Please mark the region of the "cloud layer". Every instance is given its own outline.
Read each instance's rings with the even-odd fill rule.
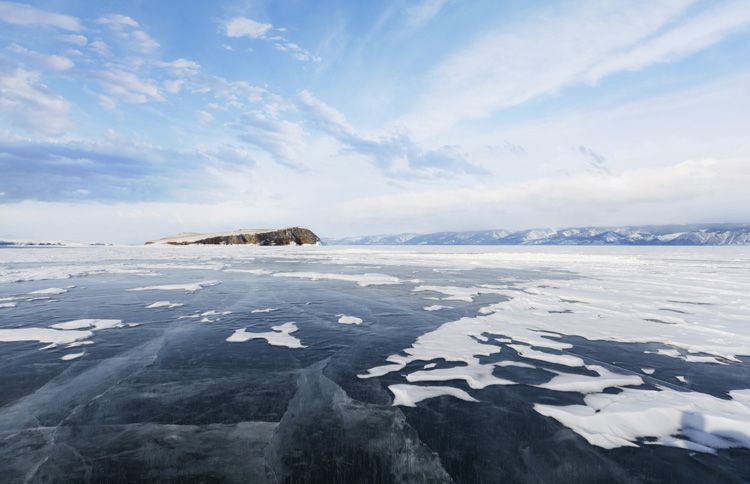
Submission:
[[[746,126],[750,125],[750,6],[743,0],[668,0],[640,3],[625,1],[514,5],[486,0],[423,0],[407,4],[397,1],[289,6],[283,3],[162,4],[158,10],[140,5],[59,5],[55,10],[0,0],[0,218],[4,221],[0,237],[37,238],[54,229],[56,238],[84,239],[103,230],[111,241],[138,242],[171,231],[302,224],[330,236],[393,232],[578,225],[724,221],[745,221],[750,152]],[[78,224],[61,224],[74,213]],[[163,20],[180,17],[176,25]]]

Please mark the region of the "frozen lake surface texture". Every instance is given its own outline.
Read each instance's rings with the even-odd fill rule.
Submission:
[[[572,247],[476,247],[402,248],[175,247],[0,248],[0,481],[5,482],[214,482],[285,483],[696,482],[750,482],[750,249],[741,247]]]

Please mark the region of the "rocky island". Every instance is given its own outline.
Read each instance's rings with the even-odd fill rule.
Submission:
[[[320,238],[309,229],[298,227],[291,227],[282,229],[242,229],[228,232],[208,233],[182,233],[177,235],[146,242],[146,244],[189,245],[238,245],[245,244],[265,246],[292,245],[320,245]]]

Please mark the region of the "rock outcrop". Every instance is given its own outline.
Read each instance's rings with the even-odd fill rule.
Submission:
[[[245,244],[266,246],[289,245],[316,245],[321,243],[318,236],[308,229],[299,227],[291,227],[283,229],[248,229],[229,232],[204,234],[200,233],[185,233],[146,242],[146,244],[191,245],[238,245]]]

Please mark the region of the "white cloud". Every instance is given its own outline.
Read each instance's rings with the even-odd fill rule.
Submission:
[[[224,25],[225,34],[230,37],[249,37],[255,39],[261,38],[272,29],[272,25],[268,23],[262,23],[246,17],[235,17],[226,21]]]
[[[168,62],[164,61],[158,61],[156,64],[157,66],[167,68],[171,68],[177,70],[186,70],[195,71],[200,69],[200,65],[195,61],[189,60],[182,58],[180,58],[173,61]]]
[[[142,30],[137,30],[140,26],[139,23],[130,17],[120,14],[109,14],[98,18],[97,23],[105,25],[116,34],[119,38],[123,40],[128,48],[141,53],[150,53],[161,45]]]
[[[130,46],[136,50],[144,53],[148,53],[152,51],[160,46],[160,44],[154,40],[145,32],[140,30],[135,30],[130,35]]]
[[[216,162],[231,165],[240,165],[246,167],[252,167],[255,163],[256,156],[251,150],[244,147],[228,144],[217,147],[213,147],[197,146],[198,152],[211,162]]]
[[[342,113],[320,100],[309,91],[304,90],[299,93],[298,97],[302,107],[310,112],[314,120],[317,127],[327,132],[335,137],[342,137],[342,135],[351,136],[355,136],[355,131]]]
[[[91,202],[41,202],[29,201],[0,204],[0,217],[3,221],[4,237],[37,240],[77,240],[132,243],[141,244],[148,240],[175,233],[198,230],[211,231],[223,230],[227,227],[242,227],[255,224],[262,226],[275,226],[280,219],[295,220],[292,212],[276,206],[271,200],[258,200],[221,203],[118,203],[110,204]],[[75,214],[75,227],[71,227],[70,220],[71,214]],[[9,234],[10,226],[14,232]]]
[[[64,71],[70,69],[74,67],[74,63],[69,59],[65,57],[56,55],[45,55],[40,58],[44,61],[42,65],[50,70],[57,71]]]
[[[117,105],[113,99],[107,96],[103,95],[98,95],[96,96],[97,102],[101,107],[108,109],[115,109]]]
[[[242,141],[262,149],[271,154],[278,163],[290,167],[298,168],[306,164],[303,155],[305,148],[304,138],[306,133],[298,123],[286,120],[279,120],[257,113],[244,116],[235,126],[240,132],[239,137]]]
[[[207,108],[210,109],[218,111],[227,111],[227,108],[217,103],[211,102],[206,105]]]
[[[411,6],[406,9],[407,23],[411,28],[418,28],[426,24],[440,12],[449,1],[450,0],[423,0],[420,2]]]
[[[738,207],[738,203],[750,204],[750,199],[744,189],[750,182],[749,162],[743,159],[737,160],[704,159],[686,161],[671,165],[623,171],[612,175],[583,174],[477,187],[406,193],[357,199],[346,203],[340,209],[350,217],[380,218],[394,214],[400,219],[447,217],[474,221],[485,220],[509,219],[508,212],[525,217],[527,227],[558,220],[557,224],[573,225],[590,223],[591,217],[602,220],[616,212],[626,212],[631,221],[649,219],[658,223],[666,220],[653,220],[659,213],[653,211],[653,207],[661,207],[663,218],[669,206],[688,202],[691,206],[723,203],[728,207]]]
[[[60,135],[69,127],[67,116],[70,106],[69,102],[62,97],[52,93],[40,83],[38,74],[17,67],[13,72],[0,72],[0,112],[5,113],[13,124],[26,130],[49,135]]]
[[[211,125],[215,121],[214,116],[206,111],[202,110],[198,110],[196,113],[201,124],[206,125]]]
[[[281,41],[283,42],[276,42],[274,45],[277,50],[290,53],[295,59],[306,62],[308,61],[312,61],[317,63],[321,63],[321,58],[317,56],[312,55],[310,52],[296,44],[291,42]]]
[[[173,73],[179,77],[191,77],[197,74],[200,70],[200,66],[197,62],[182,58],[180,58],[169,62],[165,61],[159,61],[155,62],[156,66],[161,68],[170,69]]]
[[[29,5],[11,2],[0,1],[0,21],[17,25],[40,25],[56,27],[65,30],[77,32],[83,30],[83,26],[78,18],[72,16],[54,13],[38,9]]]
[[[722,40],[727,36],[750,25],[750,5],[745,1],[733,1],[709,10],[696,16],[683,24],[679,24],[654,37],[650,38],[629,50],[620,52],[592,67],[584,76],[587,81],[595,82],[606,76],[616,72],[638,70],[653,64],[673,61],[704,49]]]
[[[108,14],[98,18],[97,23],[110,26],[112,28],[120,28],[125,26],[128,27],[137,28],[139,27],[139,23],[130,17],[120,14]]]
[[[227,105],[223,106],[238,110],[249,108],[257,109],[257,105],[261,103],[266,115],[273,117],[277,116],[280,111],[289,108],[289,104],[281,97],[272,93],[267,89],[263,87],[254,85],[246,81],[229,81],[217,76],[212,76],[204,80],[203,92],[211,91],[217,99],[224,100]]]
[[[108,44],[100,40],[96,40],[98,41],[91,42],[88,46],[89,49],[95,53],[105,58],[111,57],[112,54]]]
[[[24,62],[40,69],[59,72],[68,70],[74,67],[74,62],[65,57],[57,55],[50,55],[37,52],[14,43],[8,47],[8,51],[20,57]]]
[[[272,29],[278,32],[285,32],[287,29],[279,28],[274,28],[272,24],[268,23],[261,23],[246,17],[235,17],[226,21],[223,25],[225,35],[236,38],[243,37],[248,37],[254,39],[260,39],[272,42],[277,50],[288,53],[295,59],[305,62],[309,61],[320,63],[322,58],[312,54],[306,49],[293,42],[288,41],[285,37],[278,35],[267,36]],[[233,47],[223,43],[222,47],[227,50],[234,51]],[[247,49],[248,52],[252,52],[252,49]]]
[[[100,82],[105,90],[112,96],[126,102],[135,103],[145,103],[150,100],[159,101],[165,101],[159,90],[155,82],[149,79],[141,79],[135,73],[122,70],[123,69],[112,69],[98,74]]]
[[[424,135],[444,132],[462,121],[486,117],[499,110],[521,104],[538,97],[557,93],[561,89],[575,83],[590,82],[618,71],[637,69],[659,62],[676,59],[710,45],[750,22],[750,6],[745,2],[734,2],[708,6],[704,11],[686,16],[694,0],[673,0],[668,2],[635,3],[626,1],[598,2],[578,2],[561,4],[528,20],[513,23],[479,36],[467,46],[448,56],[427,77],[425,93],[417,103],[415,111],[401,120],[403,124]]]
[[[166,80],[162,82],[165,90],[170,93],[175,94],[179,93],[182,89],[185,80],[177,79],[179,80]]]
[[[88,41],[87,37],[83,35],[77,34],[67,34],[60,36],[60,39],[66,42],[82,47],[86,45]]]
[[[476,173],[484,171],[466,161],[465,157],[456,147],[444,145],[434,149],[420,146],[404,133],[396,132],[378,136],[364,135],[359,133],[350,125],[342,114],[305,90],[298,94],[298,108],[305,114],[308,124],[334,138],[348,150],[367,157],[384,173],[388,176],[396,178],[430,177],[445,175],[447,173]]]

